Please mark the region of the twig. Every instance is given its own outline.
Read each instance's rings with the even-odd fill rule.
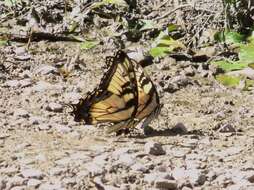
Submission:
[[[163,15],[154,19],[156,21],[164,18],[168,16],[173,13],[179,9],[185,8],[187,7],[191,7],[195,10],[199,11],[203,11],[212,13],[216,13],[216,12],[211,10],[200,8],[193,7],[191,4],[184,4],[182,5],[181,5],[175,8],[174,9],[167,12]]]
[[[26,35],[15,34],[11,33],[4,33],[0,32],[0,36],[3,35],[4,35],[8,36],[9,40],[14,41],[26,43],[30,43],[29,40],[32,41],[40,41],[44,40],[53,41],[67,41],[82,42],[82,39],[79,39],[74,36],[66,36],[63,34],[54,34],[42,32],[30,32]]]
[[[166,17],[171,14],[178,10],[179,9],[191,6],[190,4],[184,4],[182,5],[181,5],[175,8],[174,9],[167,12],[163,15],[154,19],[155,20],[159,20]]]
[[[157,10],[165,5],[169,0],[166,0],[159,5],[152,10]]]

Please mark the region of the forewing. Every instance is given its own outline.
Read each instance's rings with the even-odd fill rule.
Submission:
[[[94,90],[94,92],[81,101],[81,104],[76,105],[76,110],[74,113],[80,120],[84,120],[88,124],[94,124],[102,122],[112,122],[114,123],[123,122],[135,116],[137,109],[138,98],[137,89],[137,85],[134,71],[134,67],[125,53],[119,50],[115,57],[108,57],[107,59],[108,71],[104,75],[98,88]]]

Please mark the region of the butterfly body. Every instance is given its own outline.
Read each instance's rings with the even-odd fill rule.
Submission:
[[[108,69],[104,75],[98,87],[93,92],[88,94],[85,98],[80,100],[78,104],[72,105],[74,109],[72,113],[75,121],[83,121],[87,124],[91,124],[106,123],[106,122],[113,123],[109,128],[108,132],[116,132],[122,129],[126,129],[134,127],[142,120],[144,120],[143,126],[149,124],[152,119],[158,115],[160,108],[159,98],[154,85],[149,77],[145,73],[142,67],[137,63],[129,58],[126,53],[120,50],[116,54],[114,57],[107,57],[106,62]]]

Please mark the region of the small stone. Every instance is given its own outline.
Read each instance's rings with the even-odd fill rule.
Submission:
[[[135,158],[134,160],[133,156],[130,155],[126,153],[127,154],[124,154],[120,155],[119,160],[115,163],[128,167],[132,166],[135,162]]]
[[[31,78],[32,77],[32,73],[28,70],[26,70],[24,71],[20,74],[21,79],[22,78]]]
[[[26,190],[28,188],[24,185],[20,186],[15,186],[10,189],[11,190]]]
[[[204,184],[206,180],[206,176],[202,174],[200,170],[194,169],[188,169],[190,170],[186,170],[186,174],[188,175],[188,178],[191,183],[195,185],[202,185]]]
[[[183,123],[180,122],[176,124],[171,130],[173,132],[179,134],[187,134],[188,132],[188,131],[186,127]]]
[[[5,168],[1,168],[0,171],[0,173],[3,173],[7,175],[12,175],[18,172],[20,170],[18,168],[14,166],[12,166]]]
[[[163,150],[163,149],[161,144],[155,142],[149,141],[151,142],[147,142],[144,146],[145,153],[153,155],[163,155],[167,153]]]
[[[181,180],[187,177],[186,172],[187,171],[183,168],[175,168],[172,172],[172,174],[173,178],[177,180]]]
[[[193,189],[185,186],[180,190],[191,190]]]
[[[41,181],[37,179],[29,179],[27,182],[27,186],[30,187],[38,187],[41,183]]]
[[[25,80],[20,80],[19,82],[21,87],[24,87],[22,88],[27,87],[28,87],[32,85],[33,83],[31,79],[23,79]]]
[[[64,165],[62,166],[67,165],[72,162],[72,159],[69,157],[64,157],[60,159],[55,161],[56,164],[59,165]]]
[[[26,48],[22,46],[23,47],[18,47],[14,50],[16,54],[17,55],[21,55],[26,53],[27,52]]]
[[[80,178],[84,178],[88,176],[89,175],[89,171],[84,170],[82,171],[81,171],[77,173],[76,172],[76,176]]]
[[[49,170],[49,175],[52,176],[56,176],[60,175],[65,172],[65,169],[61,167],[55,167]]]
[[[54,130],[55,129],[60,133],[68,133],[72,131],[72,130],[73,129],[68,126],[57,124],[59,125],[54,126]]]
[[[31,116],[29,119],[30,123],[33,125],[37,125],[44,121],[45,119],[41,117],[37,116]]]
[[[24,176],[26,178],[32,178],[41,179],[43,177],[43,173],[39,170],[33,169],[25,169],[21,171],[22,176]]]
[[[5,189],[6,187],[6,181],[5,180],[0,178],[0,189]]]
[[[219,132],[224,133],[232,133],[236,132],[236,129],[230,124],[226,124],[222,126],[218,129]]]
[[[92,162],[85,164],[85,166],[86,170],[90,172],[91,174],[95,176],[95,175],[99,175],[103,173],[104,169],[103,171],[103,168]]]
[[[135,163],[135,164],[131,166],[131,168],[132,170],[141,172],[146,173],[148,170],[148,168],[142,164],[140,163]]]
[[[37,160],[43,162],[47,161],[47,157],[42,153],[38,154],[35,158]]]
[[[195,75],[195,71],[192,66],[189,66],[183,70],[183,74],[185,74],[187,76],[194,76]]]
[[[14,112],[14,116],[17,117],[28,118],[30,116],[28,112],[29,111],[27,111],[23,109],[16,109]]]
[[[21,86],[20,82],[17,80],[8,80],[10,81],[6,81],[4,85],[4,86],[9,87],[16,88]]]
[[[74,186],[73,185],[77,184],[76,180],[75,179],[75,178],[70,177],[66,178],[66,177],[62,179],[62,182],[68,185]]]
[[[144,181],[148,183],[153,185],[155,182],[155,181],[165,179],[169,180],[173,180],[172,175],[171,177],[168,173],[162,172],[155,172],[157,173],[153,172],[155,173],[145,174],[144,179]]]
[[[84,162],[90,161],[91,159],[91,157],[86,154],[88,153],[80,151],[79,151],[77,152],[76,152],[70,155],[70,158],[75,161],[82,160]]]
[[[45,123],[41,124],[37,127],[41,130],[48,130],[52,127],[51,124]]]
[[[44,65],[40,67],[34,72],[37,74],[46,75],[50,74],[54,74],[59,73],[57,69],[57,68],[54,67],[49,65]]]
[[[254,183],[254,173],[252,171],[252,175],[251,173],[247,178],[247,179],[250,183]]]
[[[44,92],[45,91],[53,88],[53,85],[47,82],[43,81],[39,81],[34,87],[33,85],[33,91],[38,92]]]
[[[185,147],[191,148],[195,148],[197,146],[198,140],[199,139],[185,139],[183,143],[181,145]]]
[[[164,189],[171,190],[177,189],[177,184],[176,180],[161,179],[157,179],[155,182],[155,187],[160,189]]]
[[[182,148],[178,149],[173,149],[166,153],[169,154],[177,158],[182,158],[186,156],[188,153],[189,155],[190,149],[188,148]]]
[[[63,108],[63,105],[62,104],[51,102],[53,103],[49,103],[46,108],[47,111],[60,112],[62,112]]]
[[[120,148],[115,150],[115,151],[112,152],[112,157],[115,159],[119,159],[119,157],[123,154],[131,152],[130,151],[130,149],[126,147],[122,148]]]
[[[15,186],[21,186],[25,184],[26,179],[23,178],[19,176],[15,176],[9,179],[7,185],[6,183],[7,189]]]
[[[60,184],[54,184],[44,183],[46,184],[41,184],[38,189],[41,190],[64,190],[64,188],[62,188]]]

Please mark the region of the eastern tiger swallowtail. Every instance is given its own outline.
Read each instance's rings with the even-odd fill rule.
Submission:
[[[92,93],[88,93],[84,99],[80,99],[79,103],[72,105],[73,109],[72,113],[75,121],[83,121],[87,124],[95,124],[108,122],[114,124],[109,127],[108,132],[117,132],[123,129],[126,129],[134,127],[144,119],[142,126],[146,127],[150,122],[154,118],[158,115],[161,107],[156,89],[150,78],[146,75],[142,67],[136,62],[128,57],[126,53],[121,50],[119,50],[114,57],[106,57],[106,64],[109,68],[105,73],[98,87]]]

